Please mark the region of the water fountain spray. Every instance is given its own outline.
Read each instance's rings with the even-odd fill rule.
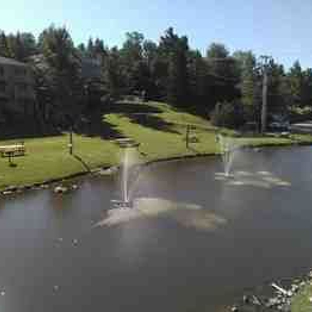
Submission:
[[[232,174],[231,176],[231,171],[234,158],[237,148],[231,138],[222,136],[221,134],[217,134],[216,139],[219,144],[221,152],[222,161],[224,166],[224,176],[228,178],[233,176]]]
[[[115,208],[132,208],[133,205],[131,197],[130,181],[133,168],[137,161],[136,157],[137,151],[136,149],[137,145],[128,139],[125,141],[124,139],[120,145],[123,149],[123,154],[121,164],[121,200],[111,200]]]

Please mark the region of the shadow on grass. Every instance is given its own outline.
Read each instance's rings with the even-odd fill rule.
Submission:
[[[146,127],[156,130],[161,131],[178,134],[180,134],[178,131],[174,130],[174,124],[169,122],[164,121],[163,119],[158,116],[150,114],[140,113],[136,113],[134,114],[123,114],[126,116],[130,119],[132,123],[135,123],[140,125]]]
[[[165,121],[155,114],[163,112],[162,110],[144,103],[118,102],[107,104],[101,108],[85,115],[80,122],[76,124],[75,131],[80,134],[92,137],[93,136],[99,136],[104,139],[114,139],[123,137],[127,134],[116,130],[116,126],[104,120],[103,116],[106,114],[120,114],[130,119],[131,122],[145,127],[160,131],[175,133],[180,133],[173,129],[174,124]]]
[[[119,131],[115,125],[110,123],[103,118],[107,114],[120,114],[120,115],[128,118],[133,124],[137,124],[150,129],[176,134],[182,134],[177,129],[175,124],[167,121],[162,118],[158,114],[162,113],[164,110],[147,102],[140,102],[121,101],[112,103],[114,102],[107,103],[97,106],[97,108],[84,114],[79,121],[75,123],[75,132],[82,135],[91,136],[89,137],[98,136],[102,138],[110,140],[120,138],[125,136],[128,134]],[[172,110],[176,110],[178,108],[172,107]]]
[[[90,137],[100,137],[103,139],[109,139],[107,140],[119,138],[123,136],[122,133],[116,130],[114,125],[111,124],[103,120],[102,114],[100,114],[95,116],[90,116],[82,122],[77,126],[75,128],[75,132],[78,134],[84,135]]]
[[[144,114],[151,113],[160,113],[163,111],[162,110],[154,106],[148,105],[149,104],[142,102],[143,103],[127,102],[122,101],[124,102],[118,102],[107,105],[105,109],[107,113],[120,113],[125,114],[142,113],[146,113]]]
[[[161,131],[175,133],[180,133],[173,129],[174,124],[165,121],[160,117],[155,114],[163,112],[160,108],[150,105],[144,102],[139,103],[123,101],[121,102],[117,102],[106,107],[106,110],[110,113],[122,114],[123,116],[128,117],[131,121],[133,123],[156,130]]]
[[[86,170],[87,172],[91,172],[91,169],[85,161],[79,156],[75,154],[73,154],[73,156],[76,160],[80,162]]]
[[[47,125],[41,126],[33,120],[23,121],[19,120],[15,120],[15,121],[11,123],[3,124],[0,127],[0,139],[3,140],[13,139],[26,138],[41,138],[51,136],[57,136],[62,134],[60,130],[56,127],[52,125]]]
[[[103,120],[103,116],[107,110],[102,109],[98,109],[84,115],[75,126],[75,132],[79,134],[84,135],[91,137],[96,137],[94,136],[100,137],[103,139],[109,139],[107,140],[123,137],[122,133],[116,130],[115,126]]]

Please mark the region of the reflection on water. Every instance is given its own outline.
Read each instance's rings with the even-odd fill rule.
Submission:
[[[208,211],[193,211],[186,210],[182,211],[178,211],[180,212],[171,216],[181,225],[189,228],[193,228],[197,230],[206,231],[210,231],[215,230],[219,227],[225,225],[227,221],[224,217],[218,216],[218,215]]]
[[[212,230],[226,223],[226,219],[211,212],[198,205],[178,202],[157,198],[139,198],[134,201],[133,208],[117,208],[109,210],[108,209],[106,218],[96,224],[96,226],[110,226],[124,223],[143,218],[156,218],[165,216],[174,220],[179,224],[183,226],[193,228],[199,230]]]
[[[268,171],[258,171],[254,172],[250,171],[238,171],[233,173],[228,178],[224,173],[220,172],[215,172],[215,181],[223,181],[226,185],[233,186],[249,186],[269,189],[275,187],[290,187],[291,183],[283,180],[276,176],[272,173]]]
[[[231,304],[248,289],[265,283],[299,275],[311,267],[312,210],[309,204],[312,200],[312,149],[308,147],[293,149],[269,149],[260,153],[240,151],[235,159],[231,176],[227,178],[215,172],[224,170],[220,158],[203,158],[154,164],[143,168],[130,177],[134,201],[134,210],[111,210],[111,199],[120,198],[118,191],[120,185],[113,175],[81,180],[81,187],[76,191],[61,197],[50,190],[30,192],[8,199],[0,199],[0,310],[4,312],[33,312],[102,311],[119,312],[124,310],[157,312],[218,311],[217,307]],[[98,228],[91,227],[97,222]]]

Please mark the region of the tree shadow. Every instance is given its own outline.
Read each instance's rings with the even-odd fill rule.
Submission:
[[[102,114],[92,117],[86,118],[81,122],[77,125],[76,125],[74,131],[78,134],[84,135],[90,137],[100,137],[103,139],[109,139],[107,140],[119,138],[123,136],[122,133],[115,129],[115,126],[103,120]]]
[[[124,137],[123,133],[117,130],[115,125],[108,122],[102,117],[106,114],[120,114],[130,119],[131,122],[156,130],[179,134],[179,132],[173,129],[174,124],[165,121],[155,114],[163,112],[162,110],[144,103],[123,102],[106,103],[100,108],[84,114],[80,121],[75,126],[75,132],[84,135],[92,137],[93,136],[99,136],[104,139],[115,139]]]
[[[57,126],[53,125],[42,125],[38,124],[35,120],[31,119],[27,119],[23,120],[16,119],[6,123],[0,125],[0,139],[3,140],[11,139],[30,138],[41,138],[51,136],[58,136],[62,134],[60,130]]]
[[[91,169],[88,165],[81,157],[76,154],[71,155],[84,166],[83,167],[86,169],[87,172],[91,172]]]
[[[163,119],[156,115],[151,114],[139,113],[135,113],[133,114],[123,114],[126,116],[130,119],[132,123],[135,123],[145,127],[151,128],[155,130],[167,132],[171,133],[180,134],[178,131],[174,130],[174,124],[169,122],[164,121]]]
[[[107,109],[100,108],[84,114],[75,124],[74,131],[78,134],[84,135],[90,137],[100,137],[107,140],[119,138],[123,136],[122,133],[117,130],[115,126],[108,122],[104,120],[103,116],[107,113]]]
[[[151,113],[160,113],[163,111],[157,107],[151,106],[143,102],[141,103],[128,102],[124,101],[119,101],[121,102],[117,102],[106,105],[105,109],[107,113],[118,113],[125,114],[144,113],[146,114]]]
[[[160,117],[156,115],[162,112],[160,108],[146,104],[148,103],[141,102],[143,103],[128,102],[126,101],[121,101],[112,104],[107,108],[110,113],[114,113],[121,114],[124,116],[129,118],[132,123],[135,123],[145,127],[151,128],[160,131],[175,133],[180,133],[173,129],[174,124],[165,121]]]

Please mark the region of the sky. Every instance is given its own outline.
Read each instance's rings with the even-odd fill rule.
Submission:
[[[223,43],[232,52],[239,50],[252,50],[258,55],[270,55],[289,68],[295,60],[299,59],[302,67],[312,67],[312,43],[311,36],[312,0],[144,0],[109,0],[13,0],[3,1],[0,11],[0,29],[6,32],[28,31],[37,36],[41,31],[52,23],[58,26],[67,26],[75,43],[87,42],[89,37],[98,37],[104,40],[105,45],[111,46],[116,45],[120,46],[125,38],[125,33],[131,31],[138,31],[143,33],[146,39],[157,41],[166,29],[171,26],[180,35],[187,35],[191,48],[199,49],[202,53],[206,52],[208,46],[213,42]]]

